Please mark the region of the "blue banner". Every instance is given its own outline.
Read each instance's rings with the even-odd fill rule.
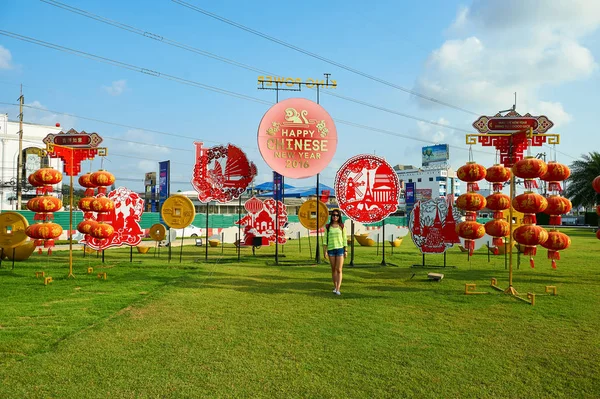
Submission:
[[[170,195],[170,161],[163,161],[159,163],[159,183],[158,192],[159,212],[163,206],[162,205],[165,201]],[[161,218],[161,222],[163,222],[162,217]]]
[[[273,198],[278,201],[281,201],[283,197],[283,176],[277,172],[273,171]]]

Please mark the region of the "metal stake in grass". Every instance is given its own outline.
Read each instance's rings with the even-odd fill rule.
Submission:
[[[183,250],[184,240],[185,226],[182,230],[181,244],[180,251],[180,263],[182,263],[182,254]]]

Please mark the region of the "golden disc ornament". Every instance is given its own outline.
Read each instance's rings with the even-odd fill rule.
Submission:
[[[161,210],[161,216],[164,221],[170,228],[181,229],[187,227],[193,222],[195,215],[195,207],[191,200],[187,197],[180,195],[172,195],[163,204]]]
[[[7,248],[13,248],[17,247],[26,241],[27,241],[28,237],[26,234],[26,228],[28,227],[28,223],[25,217],[20,214],[13,212],[8,212],[0,214],[0,247]]]
[[[163,224],[158,223],[153,225],[150,228],[149,234],[152,239],[156,241],[161,241],[165,239],[166,235],[166,229]]]
[[[326,204],[320,201],[313,199],[314,200],[309,200],[303,203],[298,212],[298,217],[301,224],[306,228],[310,230],[317,230],[317,219],[318,221],[318,228],[322,228],[326,225],[329,214]],[[318,205],[318,220],[317,217],[317,203]]]

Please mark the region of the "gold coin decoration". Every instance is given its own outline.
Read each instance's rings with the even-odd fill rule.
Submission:
[[[187,227],[193,222],[195,215],[195,208],[191,200],[187,197],[180,195],[172,195],[163,204],[161,210],[161,215],[164,221],[170,228],[181,229]]]
[[[149,233],[151,238],[156,241],[161,241],[165,239],[166,235],[166,230],[165,226],[159,223],[155,224],[150,227],[150,233]]]
[[[28,227],[28,223],[25,217],[18,213],[12,212],[8,212],[0,214],[0,247],[7,248],[14,248],[27,241],[28,237],[25,232],[26,228]]]
[[[317,203],[318,205],[318,228],[322,228],[326,225],[328,218],[329,212],[326,204],[320,201],[313,199],[314,200],[309,200],[303,203],[299,209],[298,214],[299,220],[302,225],[306,228],[310,230],[317,230]]]

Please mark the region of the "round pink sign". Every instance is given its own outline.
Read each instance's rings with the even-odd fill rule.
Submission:
[[[320,172],[329,164],[335,153],[337,145],[337,133],[333,120],[323,107],[307,99],[294,98],[279,102],[269,109],[262,118],[258,131],[258,144],[260,152],[264,160],[273,170],[286,177],[293,178],[304,178],[313,176]]]

